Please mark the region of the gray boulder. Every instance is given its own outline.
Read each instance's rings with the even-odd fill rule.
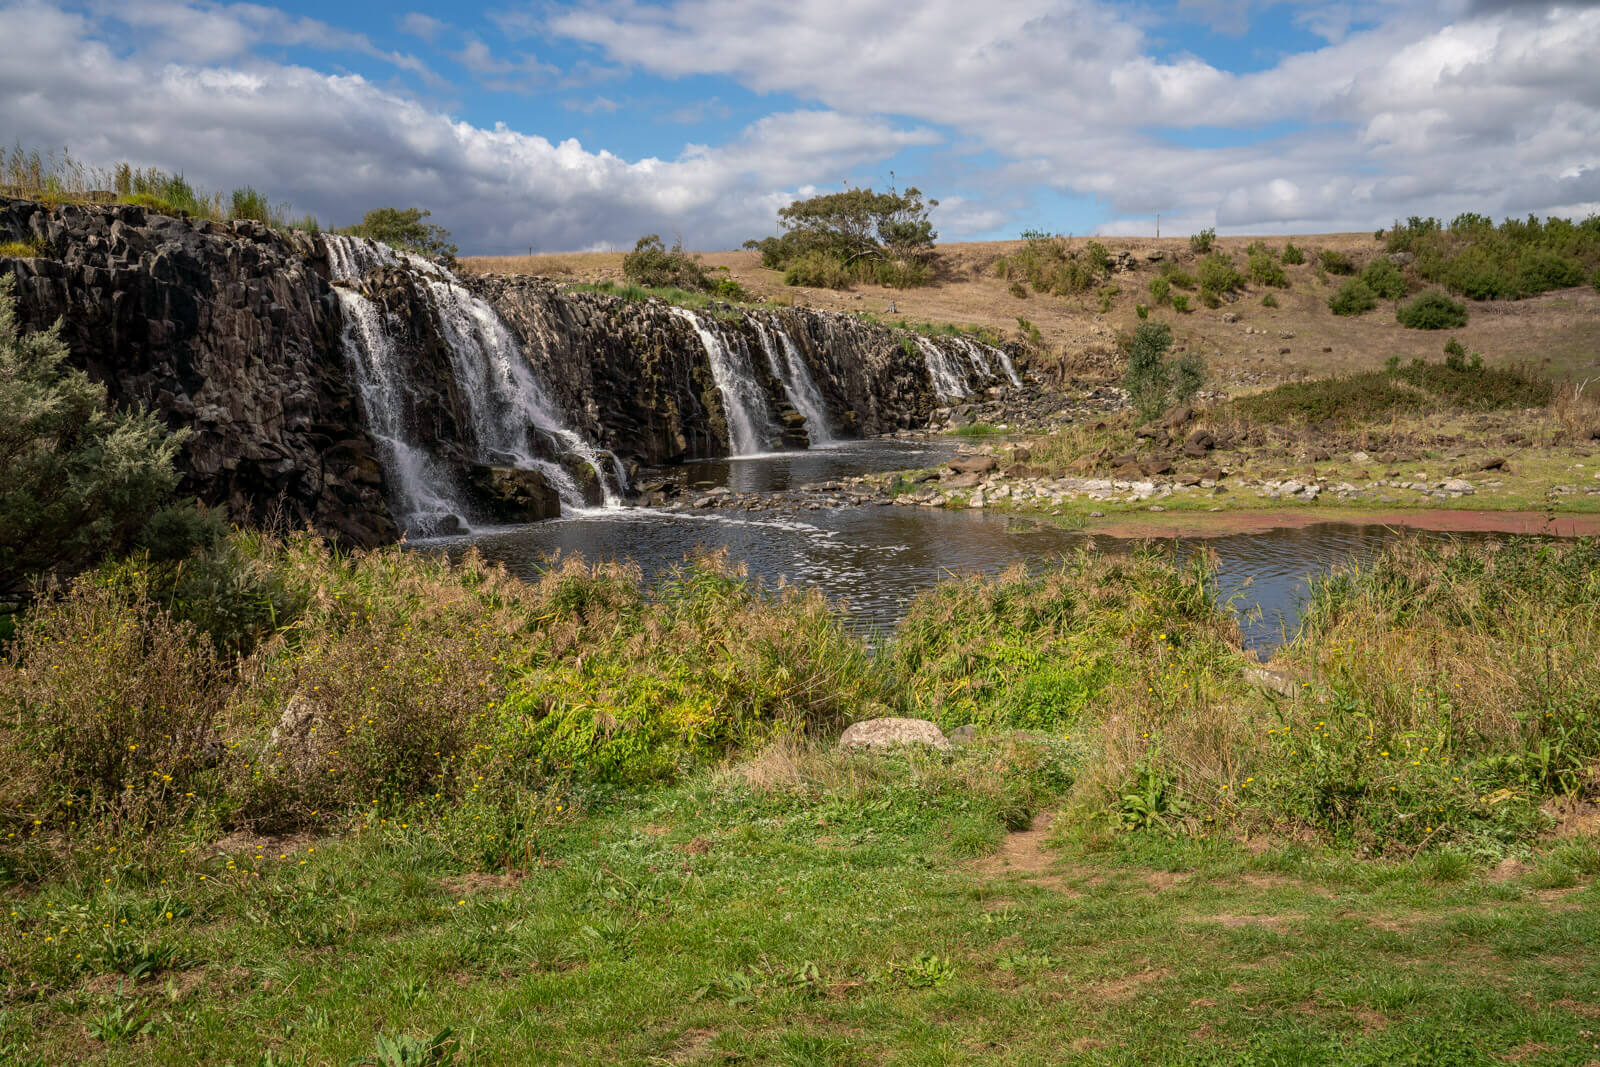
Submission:
[[[840,738],[839,747],[843,749],[883,749],[909,745],[925,745],[941,751],[950,751],[951,743],[936,725],[926,720],[900,717],[881,717],[862,721],[849,726]]]

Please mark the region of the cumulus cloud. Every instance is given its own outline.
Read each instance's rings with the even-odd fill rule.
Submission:
[[[1474,17],[1442,22],[1436,11],[1370,3],[1334,5],[1320,13],[1327,46],[1286,57],[1270,69],[1241,76],[1184,54],[1158,61],[1139,23],[1093,0],[1016,0],[1003,6],[934,1],[909,10],[893,0],[836,0],[799,6],[776,0],[674,0],[664,5],[608,0],[560,10],[548,18],[550,30],[587,42],[616,62],[664,75],[723,74],[761,92],[788,92],[845,112],[862,108],[952,127],[1065,193],[1099,197],[1123,229],[1158,212],[1239,229],[1313,227],[1364,228],[1394,215],[1459,207],[1496,211],[1521,203],[1564,173],[1600,165],[1600,12],[1593,4],[1541,5],[1475,0]],[[1257,128],[1286,121],[1302,128],[1294,134],[1229,149],[1176,146],[1155,132],[1160,128]],[[1237,17],[1238,4],[1197,0],[1197,6]]]
[[[331,75],[298,66],[253,62],[247,67],[189,65],[119,54],[97,36],[93,19],[38,4],[0,6],[0,35],[33,43],[0,66],[0,112],[8,116],[6,134],[27,144],[70,145],[79,158],[109,162],[120,159],[182,171],[199,186],[225,189],[249,183],[341,225],[379,204],[427,206],[468,251],[576,249],[602,242],[629,246],[640,233],[681,231],[696,244],[728,247],[769,230],[777,208],[790,200],[788,189],[938,138],[931,131],[817,109],[766,116],[725,146],[691,145],[676,158],[628,160],[570,139],[557,141],[499,126],[487,129],[450,118],[425,104],[355,75]]]

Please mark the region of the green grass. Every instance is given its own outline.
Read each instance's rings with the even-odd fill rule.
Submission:
[[[432,822],[378,825],[261,860],[249,845],[223,855],[210,847],[146,885],[140,871],[51,887],[21,903],[0,937],[10,976],[33,983],[0,1015],[0,1045],[10,1062],[353,1063],[388,1043],[454,1031],[457,1063],[606,1062],[915,1063],[1490,1063],[1509,1051],[1542,1045],[1531,1063],[1581,1062],[1599,973],[1592,949],[1600,928],[1594,881],[1554,855],[1519,879],[1499,884],[1436,862],[1365,863],[1292,846],[1256,856],[1218,841],[1057,834],[1061,850],[1025,854],[1034,870],[983,859],[1023,815],[967,788],[966,776],[1037,780],[1048,766],[1070,767],[1071,750],[1045,744],[1021,751],[986,742],[954,757],[849,758],[815,753],[697,777],[655,793],[597,798],[545,834],[524,867],[481,877],[452,834]]]
[[[1489,411],[1549,405],[1555,391],[1552,383],[1541,375],[1520,369],[1419,362],[1380,372],[1366,372],[1306,382],[1287,383],[1264,392],[1234,400],[1231,407],[1245,418],[1273,423],[1297,422],[1315,424],[1330,420],[1344,425],[1382,420],[1423,411]]]
[[[47,243],[40,238],[32,238],[27,240],[9,241],[0,242],[0,258],[23,258],[47,255],[49,250]]]
[[[983,437],[1001,435],[1007,431],[998,426],[987,423],[974,421],[957,427],[949,432],[955,436],[970,437]]]

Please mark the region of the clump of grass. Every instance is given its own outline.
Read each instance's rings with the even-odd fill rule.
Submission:
[[[983,437],[1003,434],[1005,431],[996,425],[977,421],[962,424],[950,432],[956,435],[966,437]]]
[[[1348,424],[1392,417],[1396,414],[1422,410],[1425,400],[1422,393],[1399,386],[1387,373],[1369,372],[1308,382],[1286,383],[1259,394],[1238,398],[1231,403],[1234,409],[1248,419],[1272,423],[1300,422],[1313,424],[1329,420]]]
[[[49,254],[49,245],[42,239],[35,236],[21,240],[0,242],[0,258],[26,258],[44,256]]]

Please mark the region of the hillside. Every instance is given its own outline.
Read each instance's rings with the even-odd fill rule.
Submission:
[[[1310,263],[1285,267],[1290,288],[1271,290],[1281,306],[1262,307],[1263,287],[1251,285],[1236,301],[1211,310],[1197,304],[1188,315],[1154,308],[1151,315],[1172,323],[1179,344],[1208,358],[1215,382],[1234,388],[1375,368],[1389,357],[1438,359],[1447,335],[1492,361],[1537,365],[1557,379],[1583,379],[1600,373],[1600,293],[1586,285],[1518,301],[1470,302],[1469,325],[1456,331],[1409,330],[1397,325],[1392,301],[1359,317],[1343,318],[1330,313],[1327,299],[1345,279],[1323,274]],[[1124,250],[1133,256],[1134,270],[1115,274],[1111,311],[1101,314],[1097,290],[1068,298],[1032,292],[1019,298],[992,269],[997,258],[1021,251],[1024,241],[958,243],[939,245],[939,281],[924,289],[898,290],[860,283],[845,292],[785,286],[781,272],[763,268],[755,251],[705,252],[702,258],[762,300],[909,318],[913,321],[983,326],[1009,336],[1019,335],[1019,316],[1038,327],[1047,353],[1078,373],[1109,370],[1116,335],[1134,328],[1137,302],[1150,303],[1148,286],[1160,265],[1148,257],[1157,252],[1191,270],[1198,258],[1183,238],[1098,238],[1115,259]],[[573,282],[623,281],[622,252],[467,258],[461,262],[465,271],[535,274]],[[1285,237],[1224,237],[1215,243],[1243,268],[1247,246],[1259,239],[1277,251],[1290,241],[1309,253],[1328,248],[1351,256],[1358,268],[1384,252],[1370,234],[1326,234]],[[1070,245],[1082,248],[1089,238],[1074,238]]]

